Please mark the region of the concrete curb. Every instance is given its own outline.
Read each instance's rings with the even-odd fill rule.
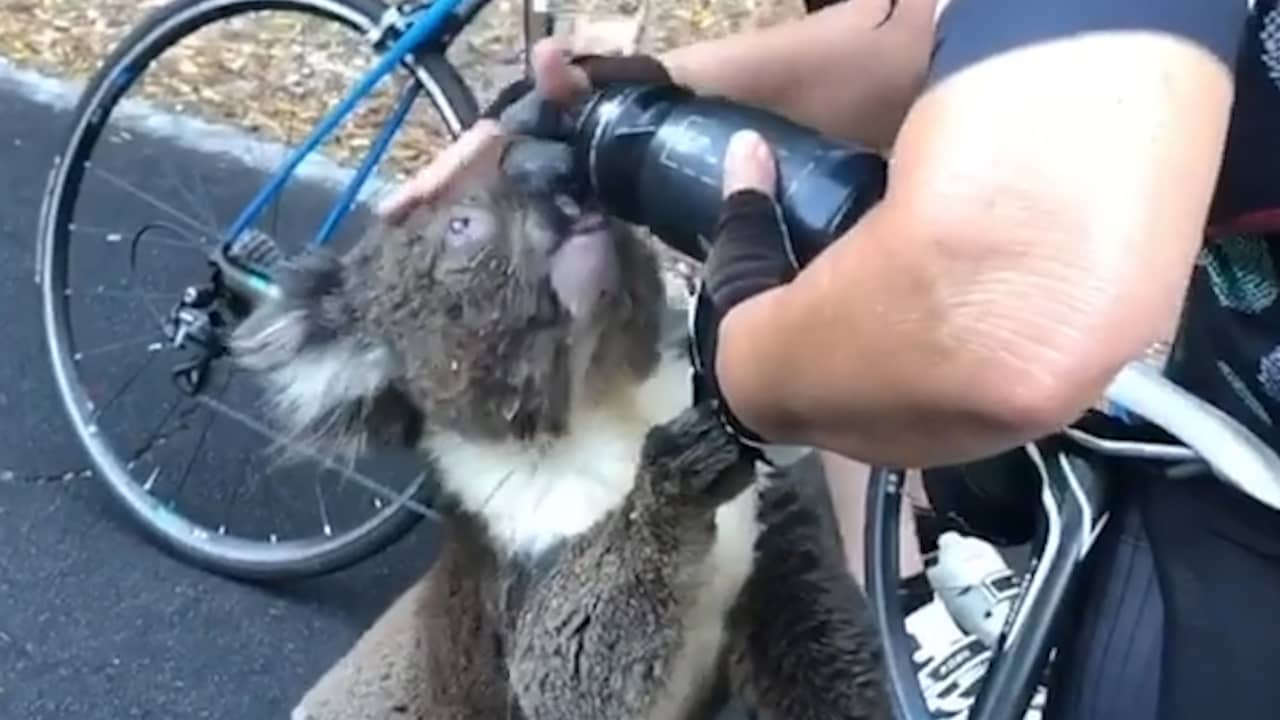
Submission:
[[[422,595],[428,581],[424,578],[408,588],[334,666],[329,669],[303,697],[291,713],[291,720],[386,720],[390,718],[429,718],[428,709],[416,690],[422,687],[426,671],[425,639],[421,633],[424,623],[420,615]]]
[[[201,120],[192,116],[170,112],[143,100],[126,98],[119,105],[113,117],[120,128],[154,137],[206,155],[229,157],[246,166],[264,172],[273,171],[286,158],[290,148],[282,143],[268,141],[233,126]],[[0,91],[9,92],[59,111],[69,111],[76,106],[84,90],[84,84],[34,71],[0,55]],[[317,152],[308,156],[297,169],[294,179],[331,188],[342,188],[355,176],[355,170]],[[360,191],[360,200],[378,197],[389,188],[376,177],[371,177]]]

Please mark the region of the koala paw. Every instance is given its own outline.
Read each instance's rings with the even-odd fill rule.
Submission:
[[[703,403],[688,409],[672,420],[652,428],[648,433],[642,450],[641,473],[658,499],[669,500],[685,505],[693,505],[713,508],[735,497],[753,481],[753,468],[737,439],[730,433],[711,404]]]

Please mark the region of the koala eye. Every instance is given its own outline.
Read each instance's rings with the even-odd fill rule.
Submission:
[[[474,248],[491,241],[496,233],[495,223],[491,214],[484,209],[473,207],[462,206],[454,209],[447,221],[445,232],[446,243],[451,247],[462,248]]]

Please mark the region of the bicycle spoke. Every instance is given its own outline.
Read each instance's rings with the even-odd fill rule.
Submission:
[[[203,447],[212,426],[218,416],[213,413],[209,413],[208,418],[199,434],[195,448],[185,465],[183,473],[174,492],[175,496],[180,495],[181,491],[189,477],[194,463]],[[233,374],[228,374],[217,394],[219,398],[226,392],[230,385],[230,380]]]
[[[333,533],[325,501],[322,485],[319,481],[319,476],[314,482],[315,490],[321,518],[323,534],[327,537],[332,537]],[[322,471],[321,475],[328,471]]]
[[[246,473],[238,473],[239,480],[229,496],[228,500],[223,506],[223,516],[226,517],[235,506],[244,494],[243,490],[245,486],[246,478]],[[220,523],[217,530],[220,534],[225,534],[227,530],[227,526],[225,522]]]
[[[100,288],[93,291],[92,296],[118,297],[138,300],[143,307],[147,310],[159,331],[163,336],[165,332],[165,326],[164,313],[156,308],[152,303],[153,300],[160,300],[175,301],[179,296],[179,291],[162,292],[145,290],[141,291],[111,290]],[[74,293],[68,288],[63,294],[68,297],[73,297]]]
[[[107,290],[102,289],[94,291],[94,295],[100,295],[110,297],[117,297],[130,298],[142,300],[147,307],[151,307],[145,300],[166,300],[175,301],[179,295],[179,291],[167,292],[141,291]]]
[[[67,227],[68,232],[96,235],[101,235],[107,244],[123,244],[126,238],[125,232],[94,226],[83,226],[77,223],[69,223]],[[158,244],[162,246],[194,251],[207,255],[207,245],[200,242],[195,242],[181,238],[148,237],[146,242]]]
[[[203,447],[208,435],[210,429],[218,416],[213,413],[209,413],[208,417],[198,437],[196,445],[191,455],[186,462],[182,475],[179,479],[178,484],[175,489],[174,496],[180,495],[181,491],[189,477],[195,461]]]
[[[145,242],[150,245],[156,245],[184,250],[194,251],[204,255],[208,253],[208,245],[203,243],[163,237],[147,237]]]
[[[153,305],[150,300],[144,298],[142,302],[163,334],[167,334],[165,324],[164,313]],[[171,301],[172,296],[168,297]]]
[[[110,406],[123,395],[126,390],[136,381],[158,356],[158,353],[149,353],[144,356],[144,360],[138,367],[115,392],[111,394],[109,398],[106,402],[96,406],[90,418],[90,421],[96,423]]]
[[[73,356],[74,360],[79,361],[90,356],[151,342],[147,349],[149,353],[159,352],[164,346],[163,335],[158,338],[156,334],[152,333],[148,335],[106,344],[87,350],[76,352]]]
[[[200,203],[183,182],[177,169],[169,155],[163,154],[166,172],[172,179],[174,189],[180,193],[191,207],[193,211],[201,215],[202,222],[209,226],[217,225],[216,217],[208,205]]]
[[[196,186],[196,191],[201,197],[208,198],[213,197],[205,183],[201,174],[197,172],[194,176]],[[216,226],[220,224],[217,219],[217,214],[210,200],[206,205],[211,224]]]
[[[156,10],[174,21],[128,37],[130,51],[108,60],[88,85],[88,103],[75,112],[74,126],[93,130],[75,134],[58,157],[73,158],[79,171],[55,173],[47,215],[60,224],[44,228],[39,266],[52,280],[46,294],[46,323],[66,326],[67,339],[54,348],[71,373],[78,403],[67,403],[70,419],[105,443],[89,448],[105,482],[143,513],[145,529],[185,557],[198,559],[231,576],[267,578],[322,572],[367,555],[421,516],[434,518],[422,467],[405,471],[328,447],[296,447],[301,440],[276,427],[252,405],[257,397],[219,360],[201,393],[184,393],[168,377],[202,348],[172,344],[185,291],[204,291],[215,278],[207,260],[226,240],[227,221],[245,211],[250,198],[353,83],[379,61],[362,38],[377,28],[383,10],[367,0],[222,0]],[[317,207],[353,178],[370,141],[405,68],[371,91],[308,157],[295,175],[279,186],[251,227],[285,245],[308,241]],[[437,117],[465,126],[473,104],[464,81],[446,59],[414,58],[434,82]],[[251,63],[208,81],[214,85],[191,87],[185,50],[214,51],[206,59],[249,58]],[[284,15],[286,28],[297,28],[298,53],[261,52],[258,30]],[[207,311],[218,335],[235,330],[240,304],[220,303],[194,311]],[[206,48],[186,40],[216,23],[230,34],[209,35]],[[138,116],[127,104],[131,97],[166,111]],[[200,147],[173,146],[192,129],[200,134]],[[378,179],[394,174],[388,161],[373,169]],[[285,193],[297,196],[291,209],[285,207]],[[225,46],[250,43],[247,52]],[[138,130],[124,129],[137,116]],[[128,86],[109,88],[122,77]]]
[[[169,421],[183,404],[179,402],[172,405],[145,440],[138,447],[134,452],[131,460],[126,464],[131,471],[138,462],[172,434],[162,434]],[[140,487],[145,492],[150,494],[161,475],[161,467],[156,464]],[[184,422],[198,407],[190,404],[188,412],[182,415]]]
[[[255,486],[262,491],[265,501],[266,510],[269,517],[276,517],[275,487],[275,483],[266,478],[265,473],[262,475],[255,476]],[[273,531],[268,533],[268,541],[275,544],[278,540],[278,534]]]
[[[174,433],[167,434],[163,432],[169,421],[185,403],[180,402],[173,404],[145,440],[131,453],[131,459],[126,466],[131,470],[136,462],[169,437],[186,428],[182,428]],[[181,416],[181,420],[186,421],[199,407],[191,403],[186,413]],[[180,397],[179,400],[185,400],[185,397]]]
[[[354,482],[375,495],[380,499],[392,502],[403,502],[404,506],[427,517],[434,518],[438,516],[434,511],[409,497],[417,486],[425,480],[425,473],[418,476],[408,490],[400,495],[360,472],[344,467],[333,459],[300,445],[296,445],[256,420],[207,396],[197,396],[197,401],[213,408],[230,418],[236,420],[248,428],[272,440],[288,445],[298,452],[314,460],[323,466]]]
[[[274,240],[278,240],[279,236],[278,231],[278,227],[279,217],[285,195],[285,188],[281,188],[280,192],[276,194],[272,205],[268,236]],[[286,124],[286,147],[292,147],[293,131],[293,124],[291,120]]]
[[[127,181],[114,174],[98,168],[91,163],[86,162],[85,167],[119,188],[130,192],[158,209],[168,213],[188,224],[192,228],[212,237],[217,237],[221,234],[216,230],[181,212],[150,194],[143,191]]]
[[[68,232],[80,234],[87,234],[101,236],[104,242],[111,244],[117,244],[122,243],[125,239],[125,234],[116,229],[97,226],[86,226],[79,223],[72,222],[67,224],[67,228]]]
[[[152,471],[142,486],[143,491],[149,493],[160,475],[160,469],[157,465]]]

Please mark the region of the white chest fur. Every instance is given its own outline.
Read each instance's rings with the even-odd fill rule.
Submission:
[[[718,509],[716,516],[717,533],[715,541],[700,574],[701,585],[691,608],[684,620],[684,643],[670,674],[666,693],[658,700],[648,720],[677,720],[688,717],[692,705],[699,701],[704,694],[715,670],[725,638],[725,617],[753,568],[753,551],[758,531],[758,488],[751,488]]]
[[[496,543],[506,552],[537,552],[584,531],[622,503],[633,482],[645,434],[653,425],[672,418],[689,405],[688,364],[682,357],[670,356],[650,380],[613,401],[575,413],[569,439],[552,444],[476,443],[448,435],[435,438],[430,446],[463,506],[483,517]],[[757,529],[758,492],[750,489],[716,511],[717,539],[700,571],[691,606],[684,619],[684,642],[670,672],[667,689],[656,701],[650,720],[673,720],[685,716],[688,705],[700,697],[716,665],[724,639],[724,616],[751,572]]]
[[[688,406],[688,365],[674,355],[666,359],[652,377],[638,387],[614,394],[609,401],[577,409],[571,417],[569,434],[552,442],[504,442],[482,443],[447,434],[433,437],[429,448],[440,464],[443,476],[464,507],[484,518],[495,542],[506,552],[536,553],[561,540],[585,531],[609,512],[619,507],[633,484],[645,435],[652,426],[670,419]]]
[[[465,508],[483,518],[495,543],[505,552],[536,554],[563,539],[582,533],[622,502],[632,484],[643,438],[637,424],[615,417],[604,418],[584,417],[580,421],[593,423],[590,433],[571,433],[567,440],[548,445],[509,443],[476,443],[449,436],[436,438],[431,446],[445,477],[452,479],[449,488]]]

